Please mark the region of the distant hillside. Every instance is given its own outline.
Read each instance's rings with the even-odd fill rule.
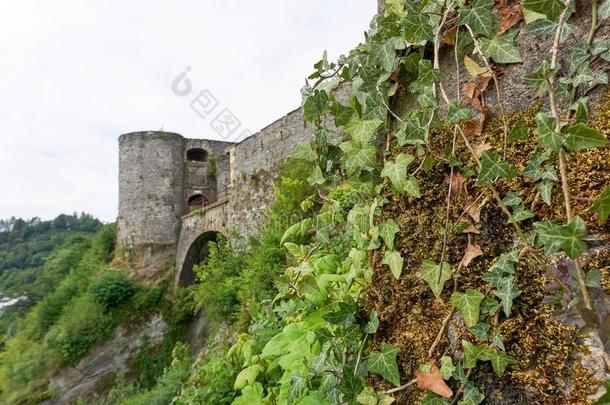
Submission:
[[[0,334],[4,334],[11,325],[35,303],[43,298],[56,287],[65,276],[78,262],[90,244],[89,239],[102,225],[100,221],[88,214],[82,213],[70,215],[60,215],[52,220],[43,221],[38,218],[26,220],[14,217],[7,220],[0,220],[0,297],[26,297],[17,304],[7,308],[0,314]]]

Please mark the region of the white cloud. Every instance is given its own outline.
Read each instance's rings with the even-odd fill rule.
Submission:
[[[271,0],[258,2],[241,0],[223,1],[98,0],[85,2],[74,0],[3,0],[0,4],[0,118],[2,122],[0,143],[0,218],[11,216],[52,218],[62,212],[85,211],[111,222],[116,218],[118,165],[117,138],[123,132],[163,128],[189,137],[216,138],[209,125],[190,109],[188,100],[174,95],[169,88],[172,79],[188,65],[193,69],[188,76],[196,90],[210,89],[223,106],[235,113],[246,127],[255,132],[298,106],[300,102],[299,89],[324,50],[334,59],[359,43],[377,4],[370,0],[301,1]]]

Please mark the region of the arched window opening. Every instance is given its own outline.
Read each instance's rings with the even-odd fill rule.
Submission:
[[[194,149],[189,149],[187,152],[186,157],[188,161],[197,162],[206,162],[207,160],[208,154],[206,150],[199,148],[192,148]]]

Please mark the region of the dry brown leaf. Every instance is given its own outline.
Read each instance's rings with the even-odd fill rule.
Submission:
[[[453,175],[451,183],[451,191],[454,196],[456,196],[460,195],[463,191],[467,193],[466,189],[465,184],[467,180],[461,173],[457,172],[456,171]],[[445,181],[448,185],[449,182],[449,176],[447,176],[445,180]]]
[[[466,211],[473,221],[477,224],[480,222],[480,208],[479,204],[477,204],[475,199],[471,198],[468,198],[466,202]]]
[[[416,371],[417,380],[417,384],[419,388],[432,392],[445,398],[450,398],[453,394],[452,390],[445,382],[440,374],[439,370],[437,366],[433,365],[430,374],[420,370]]]
[[[474,245],[468,244],[467,248],[460,264],[464,267],[468,267],[468,266],[471,262],[471,261],[477,257],[482,256],[482,251],[479,245]]]
[[[478,122],[473,120],[463,121],[464,129],[464,134],[467,138],[471,139],[476,135],[480,135],[481,133],[481,129]]]
[[[448,30],[444,33],[442,34],[441,39],[442,42],[448,45],[455,45],[456,43],[457,26]]]
[[[521,6],[518,1],[509,5],[507,0],[497,0],[497,7],[500,13],[500,29],[499,33],[503,33],[509,29],[515,26],[523,19],[523,15]]]
[[[473,149],[477,157],[480,158],[482,153],[485,151],[491,150],[493,148],[492,147],[489,143],[485,142],[480,142],[482,143],[475,144],[473,145]]]

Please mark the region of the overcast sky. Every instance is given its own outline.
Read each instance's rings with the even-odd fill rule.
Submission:
[[[105,221],[116,219],[118,184],[118,137],[121,133],[162,128],[188,137],[218,139],[209,125],[212,117],[202,118],[191,109],[190,102],[200,91],[208,89],[218,102],[218,108],[228,108],[242,123],[240,129],[258,130],[300,105],[300,89],[315,63],[326,49],[334,60],[362,41],[364,32],[376,10],[376,2],[371,0],[158,1],[154,0],[0,0],[0,219],[12,216],[52,218],[61,213],[88,212]],[[181,97],[171,91],[171,82],[188,67],[192,89],[189,96]]]

